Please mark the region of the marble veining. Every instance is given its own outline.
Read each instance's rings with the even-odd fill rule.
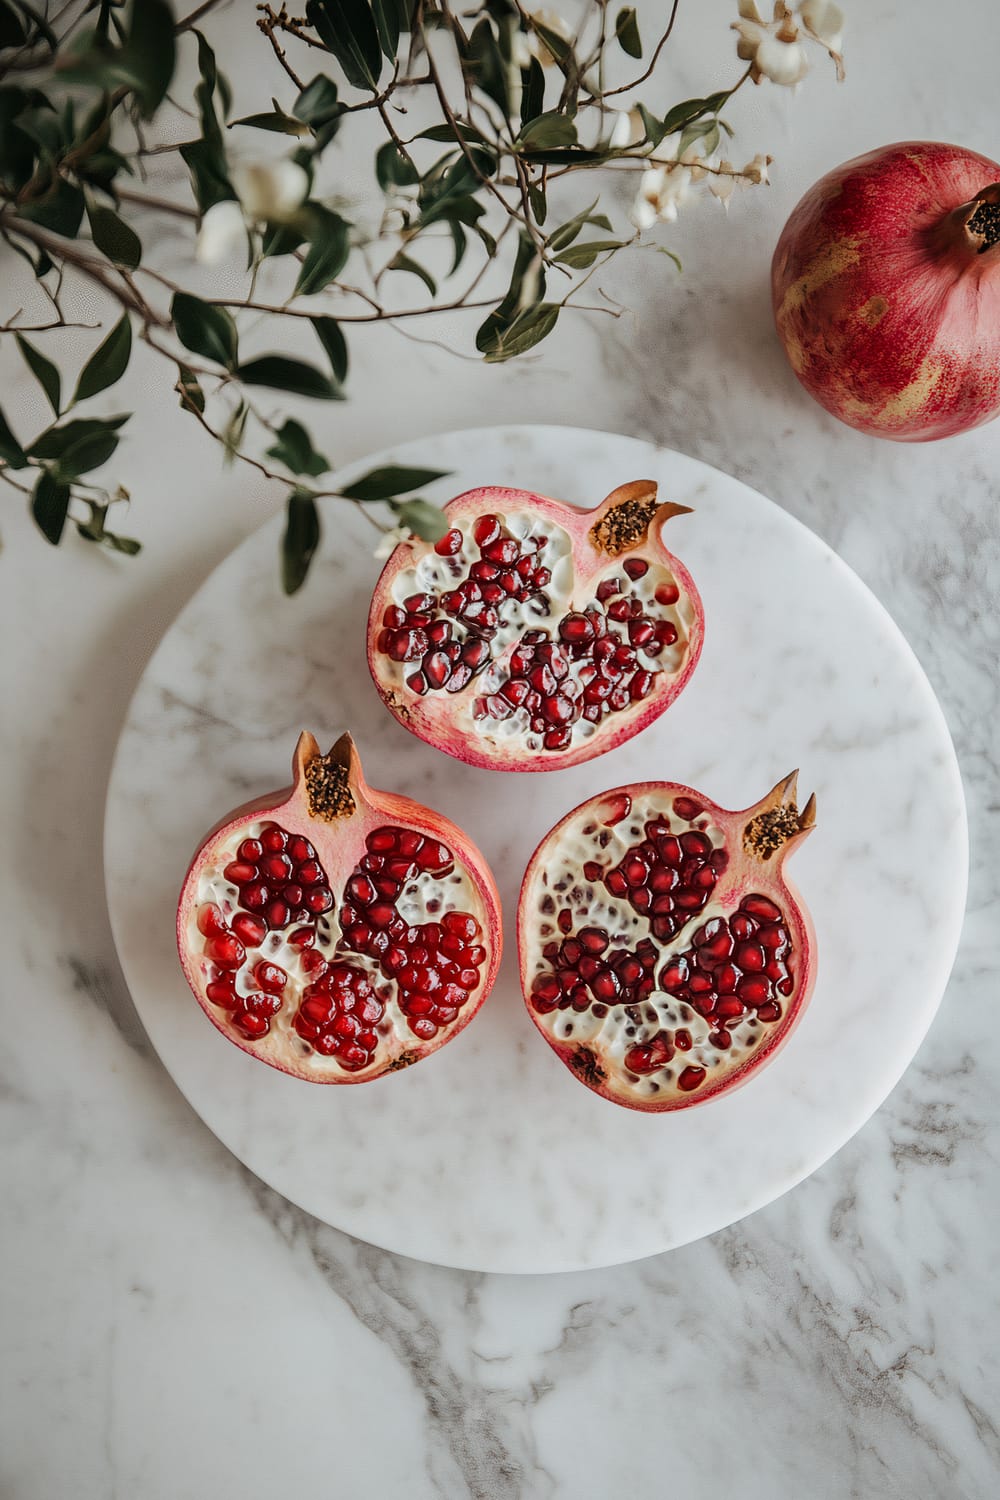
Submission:
[[[424,433],[499,421],[591,422],[697,456],[766,493],[832,545],[889,609],[931,680],[958,750],[970,815],[970,893],[962,946],[931,1034],[889,1099],[833,1159],[772,1205],[702,1241],[622,1267],[538,1278],[442,1270],[350,1239],[268,1190],[205,1129],[147,1044],[118,969],[107,923],[100,857],[104,784],[129,697],[158,638],[212,567],[280,503],[280,496],[219,463],[172,401],[153,398],[160,377],[144,349],[134,357],[139,402],[115,471],[136,496],[130,523],[146,552],[127,564],[71,544],[51,553],[11,496],[1,519],[6,916],[0,1104],[4,1274],[0,1282],[0,1494],[13,1500],[192,1500],[311,1493],[418,1500],[582,1500],[665,1491],[705,1500],[737,1490],[749,1500],[985,1500],[996,1493],[1000,1453],[997,1351],[1000,1139],[996,1121],[1000,947],[1000,673],[1000,425],[924,448],[874,443],[840,427],[800,393],[771,335],[764,278],[778,227],[809,182],[837,161],[885,140],[932,135],[998,155],[990,111],[998,17],[985,0],[968,0],[945,20],[928,0],[908,5],[848,6],[848,81],[840,91],[817,70],[795,98],[763,86],[734,117],[740,147],[774,151],[773,186],[733,204],[727,221],[711,205],[685,212],[663,235],[686,263],[680,280],[663,256],[640,256],[615,284],[637,311],[619,320],[563,321],[538,357],[498,372],[382,331],[352,346],[351,401],[333,411],[302,410],[341,463]],[[734,6],[682,6],[667,92],[698,93]],[[254,721],[236,719],[241,761],[224,772],[233,802],[274,777],[274,745],[295,729],[260,704]],[[209,27],[236,86],[236,112],[259,108],[258,45],[244,7],[230,6]],[[38,430],[40,398],[6,339],[0,349],[4,414],[16,429]],[[193,700],[163,702],[163,716],[183,738],[200,710]],[[214,815],[214,793],[184,787],[192,827]],[[156,867],[158,830],[138,807],[132,833]],[[322,651],[299,667],[310,697],[326,692]],[[925,833],[915,857],[933,867],[936,853],[919,793],[911,815]],[[232,738],[223,713],[205,744],[219,758]],[[94,299],[70,282],[69,305],[91,322]],[[46,318],[19,281],[6,303]],[[443,318],[435,337],[469,342],[469,328]],[[643,38],[655,31],[654,9],[639,0]],[[66,365],[75,372],[90,338],[82,334]]]

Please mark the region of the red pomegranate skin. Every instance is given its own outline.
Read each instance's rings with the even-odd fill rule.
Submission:
[[[855,158],[822,177],[803,197],[782,231],[771,266],[775,324],[795,374],[809,393],[833,415],[861,431],[897,441],[924,441],[956,434],[991,420],[1000,410],[1000,243],[979,252],[982,236],[971,236],[966,225],[983,190],[995,189],[987,201],[1000,200],[1000,165],[977,153],[938,142],[902,142]]]

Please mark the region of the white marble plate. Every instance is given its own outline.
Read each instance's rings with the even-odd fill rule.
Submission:
[[[115,939],[137,1009],[164,1064],[208,1127],[264,1181],[326,1222],[399,1253],[446,1265],[508,1273],[602,1267],[696,1240],[771,1201],[826,1161],[875,1111],[911,1060],[939,1004],[956,950],[966,891],[967,835],[960,777],[946,725],[926,678],[896,627],[866,587],[816,536],[747,486],[692,459],[622,436],[526,425],[463,432],[416,441],[357,465],[344,479],[390,460],[454,471],[428,492],[439,501],[476,484],[513,484],[591,505],[624,480],[655,477],[663,496],[692,505],[695,514],[670,522],[668,544],[690,567],[706,604],[706,647],[693,681],[672,709],[637,739],[587,765],[554,774],[514,775],[471,769],[417,741],[390,718],[369,683],[364,654],[365,613],[377,570],[370,527],[352,509],[330,505],[323,546],[305,590],[289,602],[278,589],[278,519],[262,527],[220,565],[178,617],[148,666],[129,710],[111,775],[106,820],[106,881]],[[500,884],[509,941],[499,983],[476,1021],[445,1050],[415,1068],[366,1086],[340,1089],[303,1084],[251,1060],[210,1027],[188,990],[173,950],[174,902],[190,856],[204,831],[234,805],[283,783],[301,726],[328,742],[350,726],[373,784],[406,792],[457,820],[483,848]],[[782,1054],[745,1088],[697,1109],[658,1117],[614,1107],[578,1084],[536,1033],[523,1008],[516,972],[513,918],[521,875],[538,838],[578,801],[609,786],[660,776],[693,784],[727,807],[747,806],[796,765],[802,793],[817,792],[818,830],[794,858],[794,877],[814,913],[820,952],[818,981],[809,1010]]]

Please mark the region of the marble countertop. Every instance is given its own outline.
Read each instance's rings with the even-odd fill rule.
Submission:
[[[192,1112],[148,1046],[118,970],[102,891],[101,838],[107,771],[127,702],[156,640],[211,567],[282,502],[262,480],[228,469],[159,383],[159,369],[138,354],[129,392],[137,407],[115,472],[135,495],[129,529],[144,541],[138,560],[112,559],[72,540],[51,552],[11,493],[4,503],[2,579],[8,948],[0,985],[5,1021],[0,1087],[4,1275],[0,1289],[0,1495],[5,1500],[177,1500],[315,1493],[414,1500],[575,1500],[666,1491],[699,1500],[738,1487],[748,1497],[977,1499],[995,1493],[1000,1451],[997,1345],[1000,1133],[996,1121],[1000,779],[1000,423],[942,444],[913,448],[869,441],[828,419],[797,387],[771,332],[765,273],[778,228],[808,183],[837,161],[894,138],[952,138],[996,158],[988,127],[1000,22],[988,0],[957,0],[944,17],[930,0],[849,5],[848,80],[840,89],[819,66],[797,96],[762,87],[732,109],[740,149],[773,153],[773,186],[735,200],[727,221],[713,204],[691,205],[661,236],[686,262],[679,278],[665,257],[638,256],[621,279],[634,315],[565,321],[537,358],[497,370],[381,329],[354,340],[350,402],[323,411],[324,448],[344,463],[397,439],[490,421],[585,423],[646,437],[717,465],[767,493],[827,540],[876,592],[907,636],[942,702],[961,761],[970,813],[971,885],[964,937],[944,1004],[916,1060],[881,1110],[835,1158],[782,1200],[709,1239],[623,1268],[550,1277],[493,1277],[426,1266],[355,1241],[290,1206],[236,1162]],[[730,4],[682,5],[665,103],[706,88],[706,56],[728,66]],[[211,24],[244,101],[257,102],[245,57],[260,58],[244,6],[229,6]],[[35,420],[37,394],[3,340],[3,408],[13,426]],[[9,275],[3,311],[28,306],[29,285]],[[67,366],[76,367],[93,334],[67,339]],[[652,35],[654,5],[639,7]]]

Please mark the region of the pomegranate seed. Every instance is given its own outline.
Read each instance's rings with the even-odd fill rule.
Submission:
[[[734,955],[734,961],[738,967],[745,971],[754,972],[759,972],[764,969],[766,961],[764,950],[760,945],[749,941],[745,941],[737,945]]]
[[[509,568],[516,562],[520,554],[520,550],[517,541],[512,538],[497,537],[481,546],[483,556],[491,562]]]
[[[679,1087],[682,1091],[689,1092],[699,1087],[704,1082],[707,1075],[706,1069],[702,1067],[690,1066],[683,1069],[677,1081]]]
[[[756,1012],[758,1019],[764,1022],[770,1023],[779,1020],[782,1014],[782,1009],[779,1003],[770,1001],[759,1006]]]
[[[473,535],[477,544],[482,548],[488,545],[501,535],[501,528],[498,518],[494,515],[489,514],[480,518],[476,523],[473,529]]]
[[[760,894],[750,894],[741,903],[741,910],[751,916],[768,923],[779,922],[783,916],[779,907],[768,898]]]
[[[463,538],[460,530],[454,528],[449,531],[435,543],[434,549],[437,554],[443,556],[453,555],[461,550]]]
[[[673,810],[677,816],[687,821],[691,822],[704,813],[705,809],[701,803],[692,798],[685,796],[678,796],[673,801]]]
[[[233,1024],[249,1039],[256,1040],[269,1032],[269,1022],[266,1017],[252,1012],[247,1012],[233,1017]]]
[[[679,589],[674,582],[658,584],[654,594],[655,601],[664,606],[669,606],[675,604],[679,597]]]
[[[746,1011],[742,1001],[736,995],[718,999],[715,1010],[716,1016],[721,1020],[732,1020],[744,1018]]]
[[[756,1007],[762,1005],[770,999],[770,986],[768,981],[763,975],[752,975],[740,979],[737,985],[736,992],[746,1005]]]
[[[204,936],[211,936],[225,933],[228,929],[220,908],[215,903],[209,903],[200,907],[197,918],[197,928]]]
[[[252,838],[247,838],[242,841],[237,850],[237,856],[238,860],[252,864],[256,864],[263,852],[263,847],[259,840]]]
[[[305,904],[309,911],[316,915],[323,914],[333,906],[333,898],[329,890],[323,887],[314,887],[305,894]]]
[[[620,593],[622,586],[621,580],[616,577],[609,577],[602,580],[596,588],[596,597],[599,602],[604,603],[615,595]]]
[[[446,685],[446,691],[453,694],[462,690],[471,680],[473,675],[472,668],[461,661],[454,669],[451,676]]]
[[[233,916],[232,927],[234,933],[246,947],[258,947],[263,942],[268,930],[267,922],[248,913],[238,912]]]
[[[632,701],[640,701],[649,691],[653,682],[653,674],[647,671],[639,670],[632,678],[629,684],[629,694]]]
[[[609,603],[606,611],[608,618],[617,622],[624,622],[630,618],[630,601],[624,598],[616,598]]]
[[[651,622],[643,618],[630,620],[627,627],[629,640],[632,646],[640,648],[654,638],[655,628]]]
[[[253,972],[254,980],[261,989],[270,994],[280,994],[284,989],[287,982],[287,975],[285,970],[276,964],[261,960],[255,966]]]
[[[405,679],[407,687],[413,692],[420,696],[424,695],[428,691],[429,685],[423,674],[418,672],[411,675]]]
[[[634,581],[643,578],[648,571],[649,563],[640,558],[631,558],[625,560],[622,566],[628,577]]]
[[[286,936],[288,943],[297,948],[311,948],[315,941],[315,930],[309,926],[300,926]]]
[[[263,849],[268,852],[280,852],[285,849],[288,839],[287,833],[276,824],[270,823],[263,828],[259,836]]]
[[[606,887],[611,894],[621,897],[626,895],[628,891],[628,884],[623,873],[616,868],[606,873],[604,878]]]
[[[232,935],[220,934],[207,938],[204,948],[205,956],[222,969],[236,970],[244,963],[246,955],[245,948],[239,939]]]
[[[588,642],[594,638],[594,628],[592,623],[584,614],[572,613],[567,615],[560,621],[558,626],[560,637],[568,643],[573,644]]]
[[[438,689],[446,682],[451,673],[451,664],[447,656],[442,651],[435,651],[428,654],[424,659],[422,665],[424,674],[431,688]]]
[[[559,725],[569,723],[575,715],[575,706],[571,700],[561,693],[557,693],[544,699],[542,706],[545,717],[553,724]]]
[[[406,621],[406,611],[396,606],[390,606],[384,612],[382,622],[384,626],[395,629],[405,625]]]
[[[237,860],[224,866],[223,875],[226,880],[238,886],[245,885],[255,880],[258,872],[256,866],[246,861]]]
[[[240,1001],[235,991],[234,978],[230,973],[221,978],[207,982],[206,995],[213,1004],[225,1009],[234,1009]]]

